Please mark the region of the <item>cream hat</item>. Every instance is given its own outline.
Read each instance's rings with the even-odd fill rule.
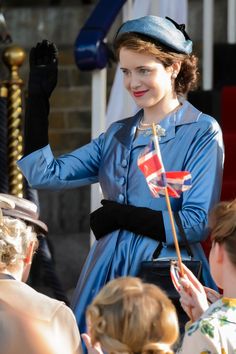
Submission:
[[[39,217],[36,204],[26,199],[7,194],[0,193],[0,207],[4,216],[9,216],[14,218],[18,218],[22,220],[30,223],[37,228],[39,232],[47,233],[48,231],[47,225],[43,222],[39,220]]]

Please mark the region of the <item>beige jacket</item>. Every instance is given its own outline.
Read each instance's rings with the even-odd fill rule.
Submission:
[[[34,323],[34,327],[36,328],[36,333],[40,333],[40,338],[48,344],[53,349],[53,353],[58,354],[80,354],[82,353],[80,336],[74,315],[71,310],[62,302],[51,298],[36,291],[25,283],[10,279],[0,279],[0,302],[12,308],[17,313],[21,315],[28,323]]]

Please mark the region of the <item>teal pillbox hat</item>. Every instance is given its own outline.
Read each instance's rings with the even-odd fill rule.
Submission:
[[[192,42],[191,40],[185,31],[185,24],[178,24],[174,21],[168,17],[164,18],[150,15],[146,16],[125,22],[119,29],[116,35],[115,39],[119,39],[120,35],[127,33],[135,33],[144,35],[151,38],[172,49],[177,52],[181,53],[190,54],[192,51]]]

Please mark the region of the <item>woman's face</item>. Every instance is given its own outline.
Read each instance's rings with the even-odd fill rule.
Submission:
[[[120,67],[124,76],[124,85],[135,101],[137,105],[143,108],[151,108],[159,105],[163,107],[167,104],[168,106],[169,99],[174,97],[173,85],[171,77],[173,73],[173,68],[172,66],[165,68],[161,62],[152,55],[141,54],[125,48],[121,48],[119,57],[120,59]]]

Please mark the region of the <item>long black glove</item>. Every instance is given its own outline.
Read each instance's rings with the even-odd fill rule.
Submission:
[[[147,236],[153,239],[164,242],[166,241],[165,231],[162,213],[161,211],[155,211],[155,210],[143,207],[138,207],[130,205],[126,205],[120,204],[114,201],[102,200],[101,202],[103,206],[90,214],[90,225],[96,239],[100,239],[107,234],[118,229],[123,229],[145,236]]]
[[[26,105],[25,124],[25,129],[24,133],[25,145],[24,154],[27,155],[32,152],[41,148],[48,144],[48,126],[49,104],[49,99],[51,94],[57,83],[58,59],[58,52],[55,45],[46,40],[44,40],[31,49],[29,58],[30,68],[28,87],[28,97]]]

